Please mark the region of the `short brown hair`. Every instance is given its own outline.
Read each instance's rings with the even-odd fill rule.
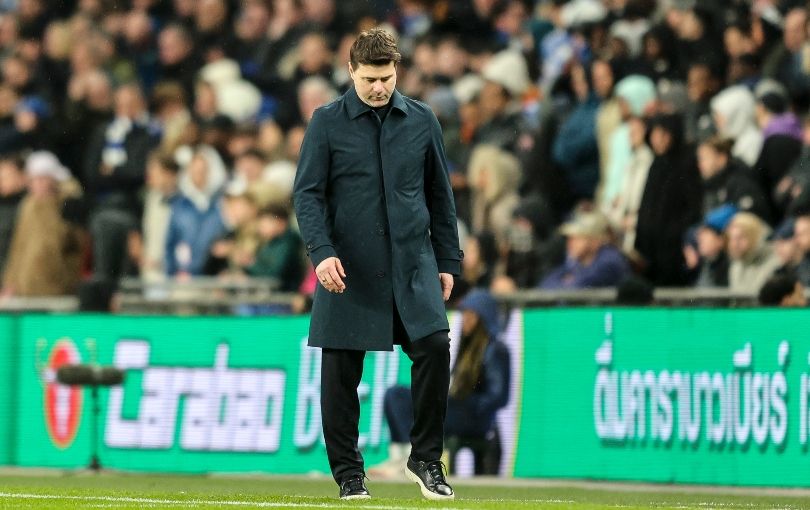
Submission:
[[[730,139],[725,138],[718,135],[715,135],[710,137],[700,144],[710,147],[717,152],[723,154],[730,157],[734,145],[734,141]]]
[[[350,63],[353,69],[357,69],[358,65],[386,65],[390,62],[399,62],[402,55],[398,52],[396,42],[392,34],[382,29],[374,28],[360,33],[350,49]]]

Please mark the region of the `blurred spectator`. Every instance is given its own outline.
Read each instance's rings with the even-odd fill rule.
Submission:
[[[178,148],[190,143],[192,124],[192,118],[185,90],[179,82],[160,82],[153,89],[151,99],[153,113],[161,131],[160,151],[167,155],[174,155]]]
[[[126,249],[129,232],[139,230],[140,212],[139,191],[144,182],[147,155],[157,143],[159,134],[151,123],[142,92],[136,84],[124,84],[115,91],[114,119],[105,126],[100,126],[92,136],[87,149],[87,158],[84,169],[84,179],[91,211],[89,228],[93,239],[94,271],[97,280],[116,279],[126,271]]]
[[[247,275],[273,278],[279,281],[279,290],[287,292],[295,292],[301,284],[304,272],[303,243],[299,235],[290,228],[288,208],[277,205],[270,205],[259,212],[257,227],[258,236],[261,243],[253,263],[246,268]]]
[[[96,132],[100,131],[105,126],[113,119],[113,101],[114,97],[112,84],[110,78],[100,70],[93,70],[79,74],[73,74],[67,86],[67,94],[61,111],[61,115],[57,120],[62,127],[57,133],[56,146],[60,153],[64,155],[64,161],[70,168],[81,168],[84,163],[84,151],[77,150],[77,147],[86,147]],[[81,175],[80,179],[84,180],[85,176]]]
[[[692,268],[697,274],[694,285],[699,288],[728,287],[730,262],[726,249],[726,243],[725,230],[737,210],[733,205],[723,205],[707,213],[701,225],[696,228],[696,267]],[[685,255],[688,266],[690,257]]]
[[[172,207],[180,199],[178,187],[178,179],[179,167],[174,160],[159,153],[154,153],[150,156],[147,166],[146,180],[147,190],[144,202],[144,209],[142,225],[142,251],[140,259],[141,276],[145,279],[152,281],[166,279],[166,251],[168,231]]]
[[[493,56],[487,63],[482,72],[485,82],[478,99],[481,116],[481,124],[475,135],[475,142],[495,145],[507,150],[514,150],[515,142],[522,130],[520,110],[520,101],[530,84],[525,59],[521,54],[511,51],[504,51]]]
[[[623,185],[613,202],[606,211],[618,236],[621,249],[626,253],[630,253],[634,250],[638,220],[638,214],[650,169],[655,156],[646,141],[646,126],[642,118],[634,117],[627,121],[632,152],[628,165],[624,170]]]
[[[767,280],[759,291],[758,298],[759,302],[762,306],[773,307],[807,307],[807,299],[805,295],[805,287],[795,276],[787,275],[778,275],[772,277]]]
[[[172,206],[166,244],[166,271],[168,275],[184,278],[202,274],[212,244],[226,232],[227,228],[223,220],[221,206],[219,202],[226,179],[226,169],[220,157],[212,147],[202,146],[196,150],[191,162],[180,172],[179,188],[182,196]]]
[[[641,258],[645,276],[657,286],[678,286],[686,284],[688,279],[686,274],[681,245],[685,231],[699,220],[701,213],[701,185],[692,150],[686,148],[682,141],[682,121],[678,115],[659,115],[650,121],[650,145],[655,157],[650,168],[638,212],[635,247]]]
[[[254,263],[257,251],[261,242],[257,230],[258,200],[241,182],[232,181],[225,188],[224,196],[220,205],[221,216],[226,228],[212,243],[202,272],[206,275],[243,275],[249,266]]]
[[[517,192],[521,174],[520,163],[513,155],[495,146],[482,144],[477,146],[470,159],[468,170],[468,179],[472,192],[472,228],[477,231],[490,230],[500,242],[505,238],[512,214],[519,201],[519,196]]]
[[[765,282],[780,266],[780,260],[773,251],[772,246],[767,242],[768,228],[766,224],[754,214],[742,212],[735,214],[727,228],[728,242],[728,254],[731,261],[729,272],[729,287],[733,292],[757,293]]]
[[[175,23],[168,25],[162,29],[158,37],[158,49],[159,63],[158,76],[160,80],[179,82],[183,87],[188,97],[193,97],[196,75],[203,62],[195,52],[194,40],[188,28],[180,24]]]
[[[711,104],[712,115],[718,134],[735,142],[731,154],[753,169],[761,152],[763,142],[763,136],[756,124],[754,112],[755,106],[755,100],[751,91],[743,85],[735,85],[724,90],[712,99]]]
[[[484,232],[468,235],[463,246],[464,256],[462,262],[461,273],[454,286],[454,294],[461,295],[473,288],[481,288],[488,289],[493,279],[499,257],[498,246],[495,237],[489,232]]]
[[[18,214],[20,204],[25,196],[26,186],[26,180],[23,168],[24,162],[14,157],[0,158],[0,277],[6,266],[7,257],[10,247]]]
[[[68,197],[80,193],[77,183],[71,179],[70,171],[63,166],[53,154],[45,151],[37,151],[28,156],[24,167],[29,181],[28,193],[21,204],[5,269],[2,295],[7,296],[41,296],[73,294],[79,281],[82,250],[81,236],[77,227],[66,222],[61,215],[63,201]]]
[[[500,453],[500,441],[497,437],[495,418],[497,411],[508,403],[511,369],[508,349],[499,339],[501,329],[499,323],[497,303],[486,290],[476,289],[467,294],[458,307],[462,315],[461,336],[457,354],[454,358],[445,427],[445,437],[452,460],[460,447],[474,442],[475,474],[497,474],[501,456],[489,454],[493,446]],[[403,386],[393,386],[386,391],[383,403],[386,421],[391,432],[388,462],[373,469],[369,473],[378,476],[396,476],[410,453],[409,433],[413,424],[412,398],[410,389]],[[455,469],[451,459],[450,470]]]
[[[794,214],[797,208],[802,207],[810,190],[810,117],[805,117],[802,128],[802,148],[798,157],[780,180],[772,191],[772,197],[775,209],[779,217],[785,215],[789,216]]]
[[[303,80],[298,87],[298,104],[301,121],[305,124],[308,124],[315,109],[332,101],[338,97],[337,92],[325,78],[318,76],[312,76]]]
[[[788,218],[773,232],[772,241],[774,251],[780,261],[781,265],[776,274],[796,274],[798,267],[802,260],[803,254],[798,245],[794,237],[794,232],[795,220],[792,218]]]
[[[590,68],[593,91],[600,101],[596,117],[596,133],[600,166],[600,175],[599,180],[600,184],[604,183],[607,175],[608,164],[610,157],[610,144],[613,133],[622,121],[622,114],[618,99],[614,96],[614,87],[616,83],[615,71],[610,61],[605,59],[595,59],[592,63]],[[601,190],[596,194],[601,196]]]
[[[716,70],[706,63],[698,62],[690,66],[687,79],[688,102],[685,113],[685,139],[687,143],[694,144],[706,139],[712,134],[714,127],[712,121],[710,107],[711,98],[719,91],[720,81],[716,74]]]
[[[621,112],[623,123],[612,132],[610,143],[609,159],[607,163],[607,173],[602,184],[602,196],[599,202],[603,208],[610,207],[624,187],[626,171],[633,156],[633,147],[631,143],[629,120],[634,117],[644,117],[656,98],[656,89],[654,83],[647,77],[636,75],[632,75],[623,79],[616,85],[615,93]]]
[[[801,124],[795,114],[788,110],[788,100],[780,84],[775,90],[765,92],[758,97],[755,111],[757,122],[762,131],[764,140],[760,155],[754,167],[756,175],[764,189],[769,191],[773,190],[799,155],[801,150],[802,130]]]
[[[763,191],[750,175],[750,171],[737,160],[731,157],[733,142],[729,140],[716,137],[712,137],[699,145],[697,152],[698,165],[703,181],[703,210],[704,214],[724,204],[731,204],[740,211],[752,212],[768,223],[772,218],[767,197]]]
[[[557,222],[549,203],[539,196],[529,196],[521,201],[514,211],[505,246],[505,275],[493,280],[499,286],[506,283],[506,288],[532,288],[547,274],[565,260],[565,239],[556,229]],[[504,277],[510,281],[502,281]]]
[[[561,231],[567,240],[567,253],[565,263],[550,273],[542,280],[540,287],[544,289],[578,289],[614,286],[630,273],[629,264],[619,250],[609,242],[609,226],[606,218],[601,213],[591,212],[589,213],[580,213],[570,222],[562,226]]]
[[[553,146],[552,155],[556,164],[563,170],[567,184],[575,199],[593,200],[600,175],[599,164],[599,154],[596,135],[596,124],[599,101],[591,89],[585,69],[580,65],[575,65],[570,72],[571,87],[574,93],[576,104],[570,114],[562,123]]]

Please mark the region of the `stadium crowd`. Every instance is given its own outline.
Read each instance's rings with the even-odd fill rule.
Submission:
[[[484,287],[500,293],[522,288],[587,288],[619,285],[628,278],[643,278],[654,286],[709,286],[756,293],[773,275],[795,276],[801,286],[810,284],[810,15],[805,1],[793,0],[299,0],[1,0],[0,5],[0,255],[3,296],[69,295],[84,281],[115,282],[123,276],[186,280],[200,275],[274,278],[280,290],[311,293],[316,284],[291,215],[291,191],[302,137],[313,111],[348,89],[348,48],[360,30],[381,25],[396,33],[404,60],[398,67],[398,89],[431,105],[442,125],[466,256],[457,290]]]

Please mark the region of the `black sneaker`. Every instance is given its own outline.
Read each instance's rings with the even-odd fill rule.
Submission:
[[[454,492],[448,483],[445,478],[445,468],[443,463],[439,460],[428,462],[414,461],[410,456],[407,462],[406,476],[414,482],[418,484],[423,496],[430,500],[454,500]]]
[[[364,482],[365,475],[361,473],[359,474],[351,475],[340,483],[340,499],[350,500],[355,499],[369,499],[371,496]]]

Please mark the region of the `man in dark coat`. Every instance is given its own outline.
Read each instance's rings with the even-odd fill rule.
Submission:
[[[294,189],[295,208],[305,246],[320,282],[315,294],[310,327],[309,345],[322,348],[321,405],[325,442],[332,474],[340,486],[341,498],[367,498],[362,455],[358,448],[359,401],[356,390],[361,378],[365,350],[391,350],[397,342],[414,363],[411,371],[415,410],[412,445],[407,472],[428,499],[453,499],[453,491],[446,481],[440,459],[443,448],[443,430],[449,384],[449,329],[443,299],[448,300],[463,254],[459,249],[455,210],[439,124],[429,107],[396,92],[396,63],[401,59],[391,34],[377,29],[363,32],[351,47],[349,69],[354,85],[338,100],[315,111],[304,138]]]

